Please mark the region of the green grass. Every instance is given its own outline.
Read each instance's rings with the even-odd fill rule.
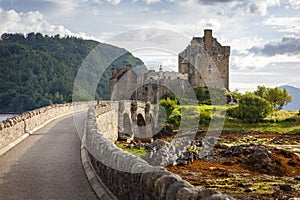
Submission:
[[[123,150],[128,152],[138,157],[142,157],[146,155],[147,154],[146,150],[142,148],[140,149],[127,147],[126,145],[122,144],[116,144],[117,146],[118,147]]]
[[[300,133],[300,120],[299,111],[291,111],[279,110],[281,111],[276,111],[271,115],[267,117],[262,121],[258,123],[250,124],[252,123],[246,123],[240,120],[226,116],[224,124],[223,130],[241,131],[258,132],[270,132],[284,134],[291,134]],[[199,120],[199,115],[198,117],[197,110],[200,115],[200,124],[199,126],[202,130],[207,131],[210,124],[210,117],[220,118],[219,119],[221,123],[224,118],[224,114],[227,109],[232,106],[223,106],[203,105],[198,106],[181,106],[181,109],[184,109],[186,112],[185,121],[187,127],[195,127],[195,122]],[[211,112],[214,110],[216,112]]]
[[[294,186],[293,187],[297,190],[299,186],[299,185],[294,183],[296,182],[292,180],[291,181],[289,177],[271,177],[267,178],[267,179],[261,176],[260,177],[256,176],[252,177],[244,177],[240,175],[237,175],[231,178],[220,178],[212,180],[208,180],[205,182],[209,185],[208,188],[221,190],[224,192],[234,193],[237,192],[243,192],[246,188],[250,188],[253,192],[260,194],[271,194],[274,192],[273,188],[274,186],[287,183]],[[242,183],[247,186],[244,188],[238,187],[237,186],[238,183]]]
[[[260,132],[269,132],[285,134],[292,134],[299,133],[300,131],[300,117],[296,115],[288,117],[286,117],[292,113],[287,113],[285,114],[281,113],[281,117],[276,116],[278,117],[271,116],[267,118],[262,122],[258,123],[255,124],[245,123],[240,120],[235,119],[228,117],[226,117],[226,118],[223,130],[239,130],[248,131],[255,132],[253,131]]]

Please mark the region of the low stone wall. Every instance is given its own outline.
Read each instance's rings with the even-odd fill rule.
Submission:
[[[21,137],[26,138],[25,133],[27,136],[38,129],[48,121],[52,119],[57,118],[64,115],[71,114],[73,111],[73,104],[69,104],[58,104],[50,106],[45,107],[31,111],[29,111],[0,122],[0,154],[5,153],[10,147],[11,143],[17,140]],[[88,103],[78,103],[83,104],[88,105]]]
[[[233,199],[232,197],[210,190],[195,188],[187,182],[183,180],[177,175],[173,174],[162,167],[154,167],[150,165],[145,161],[127,152],[125,152],[118,148],[113,142],[114,139],[109,138],[112,133],[110,132],[116,129],[106,129],[107,132],[102,131],[98,131],[97,118],[101,118],[101,113],[105,114],[111,106],[110,102],[105,102],[89,110],[88,115],[88,119],[86,125],[86,141],[85,145],[89,153],[90,160],[93,166],[95,171],[111,192],[119,199],[125,200],[128,199],[160,200],[187,199],[228,200]],[[111,118],[112,121],[117,121],[119,120]]]
[[[96,105],[95,113],[97,121],[97,128],[100,132],[107,133],[103,136],[107,139],[113,142],[115,142],[118,138],[118,102],[112,102],[108,103],[104,102],[99,102],[97,106]]]

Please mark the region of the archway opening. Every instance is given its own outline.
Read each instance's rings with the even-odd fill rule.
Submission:
[[[146,125],[144,118],[142,114],[138,114],[137,117],[137,124],[139,127],[143,126],[147,126]]]
[[[125,140],[127,141],[132,139],[133,134],[132,130],[131,121],[129,116],[126,112],[123,116],[123,127],[122,132],[119,132],[119,136],[118,140]]]

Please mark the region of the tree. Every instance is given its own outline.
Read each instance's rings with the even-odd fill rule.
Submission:
[[[255,95],[255,94],[248,92],[240,97],[239,103],[238,107],[235,107],[231,109],[228,113],[228,115],[242,120],[249,123],[256,123],[260,121],[272,113],[273,109],[273,108],[270,102],[269,102],[263,98]]]
[[[266,99],[267,97],[268,92],[268,88],[267,88],[264,86],[257,86],[257,90],[253,92],[255,93],[254,94],[261,97]]]
[[[270,102],[273,106],[273,108],[277,110],[281,110],[283,106],[284,106],[291,102],[292,101],[292,97],[288,92],[286,89],[281,90],[281,89],[277,87],[273,88],[267,88],[264,86],[258,86],[257,90],[254,93],[254,94],[263,98]]]

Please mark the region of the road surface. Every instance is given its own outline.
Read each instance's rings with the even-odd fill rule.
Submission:
[[[81,142],[77,134],[72,115],[55,121],[31,135],[26,139],[4,155],[0,157],[0,199],[6,200],[13,199],[35,199],[39,200],[56,199],[68,199],[77,200],[82,199],[93,200],[97,199],[85,175],[81,164],[80,155],[80,146]]]

